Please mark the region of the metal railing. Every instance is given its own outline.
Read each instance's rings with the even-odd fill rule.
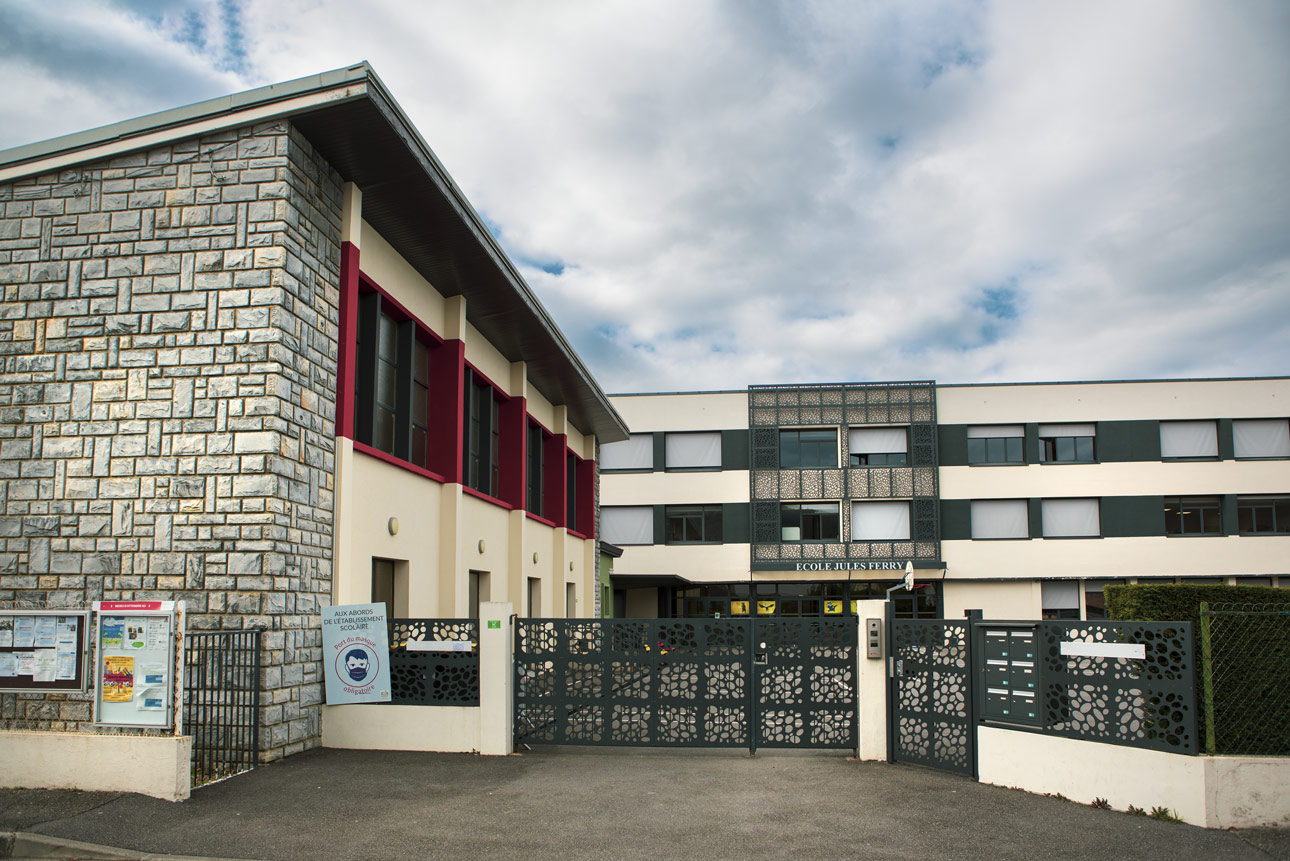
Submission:
[[[191,781],[194,788],[252,769],[256,766],[259,747],[260,653],[262,629],[240,631],[188,632],[185,641],[185,676],[183,714],[185,732],[192,735]]]
[[[1290,756],[1290,626],[1290,604],[1200,604],[1201,679],[1204,751],[1211,754]]]

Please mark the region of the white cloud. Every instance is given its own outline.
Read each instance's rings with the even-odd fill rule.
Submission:
[[[0,64],[27,86],[5,93],[6,145],[369,59],[505,245],[607,390],[722,388],[770,382],[905,378],[959,381],[1284,373],[1290,362],[1290,121],[1283,95],[1290,90],[1290,11],[1274,0],[1229,5],[1180,0],[1133,3],[847,3],[636,2],[353,4],[306,0],[243,4],[192,2],[179,5],[74,3],[57,20],[33,4],[0,6],[0,23],[23,40]],[[105,29],[114,36],[89,50],[88,34]]]

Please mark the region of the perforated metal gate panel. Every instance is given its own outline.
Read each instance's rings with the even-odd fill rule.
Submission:
[[[889,653],[892,664],[889,695],[889,743],[893,761],[923,765],[971,775],[975,772],[974,734],[970,688],[971,671],[969,622],[963,621],[889,619]]]
[[[856,741],[855,674],[856,620],[686,619],[636,620],[518,619],[516,632],[515,727],[517,742],[537,743],[642,746],[855,748]]]

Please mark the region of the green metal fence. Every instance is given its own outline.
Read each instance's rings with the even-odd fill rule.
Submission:
[[[1290,605],[1280,604],[1200,604],[1201,686],[1205,753],[1216,754],[1290,756],[1290,659]]]

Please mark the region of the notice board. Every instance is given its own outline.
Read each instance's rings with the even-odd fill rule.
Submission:
[[[98,619],[95,664],[95,724],[131,727],[170,727],[173,721],[174,625],[175,603],[170,601],[119,601],[115,602],[95,602],[94,607]]]
[[[45,609],[41,610],[0,610],[0,692],[85,692],[88,684],[87,660],[89,637],[89,611],[81,610]]]

